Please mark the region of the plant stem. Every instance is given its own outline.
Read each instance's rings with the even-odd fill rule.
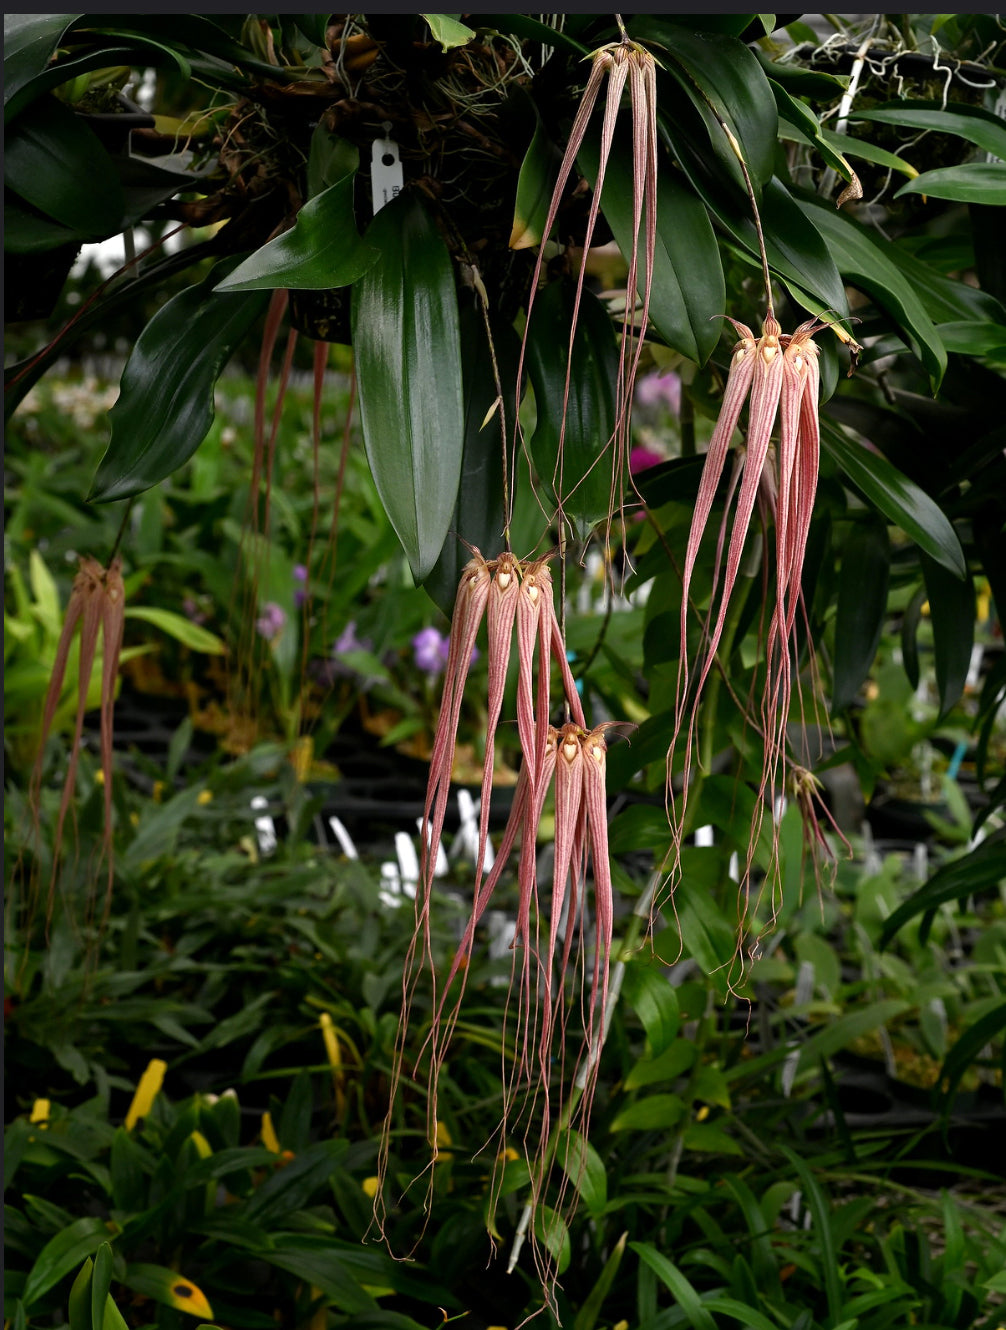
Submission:
[[[637,901],[629,920],[619,954],[619,959],[612,968],[607,998],[600,1031],[575,1078],[568,1099],[558,1120],[552,1129],[531,1195],[524,1207],[513,1240],[507,1270],[511,1274],[516,1266],[533,1216],[534,1197],[550,1172],[560,1136],[567,1130],[592,1073],[599,1061],[620,994],[625,972],[625,958],[634,954],[644,927],[649,920],[654,899],[663,876],[655,872]]]

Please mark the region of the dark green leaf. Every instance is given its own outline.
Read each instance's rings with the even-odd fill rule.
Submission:
[[[372,268],[379,258],[378,250],[363,240],[356,231],[354,208],[355,166],[353,172],[329,187],[303,206],[292,229],[277,237],[251,255],[217,286],[217,291],[230,292],[281,288],[311,290],[326,290],[350,285]]]
[[[18,198],[14,191],[9,189],[5,192],[4,207],[4,251],[10,254],[37,254],[72,244],[76,249],[86,240],[86,236],[45,216]]]
[[[519,249],[535,246],[541,242],[561,159],[561,155],[539,119],[533,137],[523,161],[519,173],[510,243],[510,248]]]
[[[957,535],[943,512],[927,494],[895,468],[880,454],[854,442],[837,427],[822,421],[822,446],[840,467],[846,480],[859,490],[869,503],[905,532],[928,554],[954,575],[964,578],[966,566]]]
[[[628,1245],[656,1275],[672,1295],[673,1299],[684,1315],[684,1323],[692,1330],[717,1330],[716,1323],[694,1287],[680,1269],[652,1244],[633,1242]]]
[[[451,260],[427,207],[415,191],[407,191],[378,212],[365,238],[380,251],[380,259],[353,288],[352,325],[362,424],[367,455],[380,498],[408,556],[415,580],[420,583],[430,573],[444,544],[458,492],[464,442],[464,411],[458,311]]]
[[[265,293],[219,294],[214,291],[222,272],[219,264],[202,282],[179,293],[161,308],[141,332],[123,372],[119,398],[109,413],[112,432],[108,448],[99,465],[88,501],[106,502],[140,493],[171,474],[195,452],[214,420],[214,385],[225,363],[250,330],[266,302]]]
[[[319,47],[325,47],[328,22],[331,15],[323,13],[291,15],[297,27],[310,42]]]
[[[460,334],[464,399],[464,448],[458,498],[448,534],[434,570],[426,580],[425,589],[449,618],[451,614],[461,572],[471,556],[462,539],[480,550],[485,557],[493,557],[501,547],[504,523],[502,444],[498,412],[486,422],[486,416],[498,396],[486,327],[473,297],[461,295]],[[505,418],[510,428],[516,393],[519,339],[511,323],[493,322],[492,335],[501,384]]]
[[[844,214],[824,204],[803,199],[799,205],[824,238],[844,277],[862,290],[887,312],[930,376],[936,389],[946,368],[946,353],[935,327],[911,283],[906,279],[887,255],[886,250],[896,248]]]
[[[103,1242],[95,1254],[91,1282],[91,1321],[96,1330],[102,1330],[106,1305],[109,1300],[109,1292],[113,1271],[112,1249],[108,1242]]]
[[[584,57],[591,54],[587,48],[561,30],[550,26],[529,15],[515,13],[507,14],[488,14],[478,13],[478,26],[531,41],[540,45],[555,47],[575,57]]]
[[[886,524],[879,518],[870,515],[852,525],[843,549],[835,624],[832,711],[834,715],[851,705],[873,665],[885,619],[890,563],[890,545]]]
[[[646,14],[635,16],[628,25],[632,37],[659,46],[658,57],[693,102],[704,107],[711,102],[718,116],[730,127],[740,144],[747,165],[756,187],[766,184],[773,175],[778,123],[775,99],[761,65],[749,49],[734,37],[720,33],[694,31],[683,21]],[[724,142],[722,131],[717,129],[717,137]],[[721,145],[713,139],[714,151]]]
[[[595,1284],[580,1306],[573,1324],[573,1330],[594,1330],[602,1308],[616,1276],[625,1249],[628,1233],[623,1232],[610,1254]]]
[[[109,1238],[109,1229],[100,1218],[84,1217],[76,1220],[48,1241],[39,1254],[26,1280],[22,1296],[23,1303],[27,1309],[72,1270],[99,1248]]]
[[[961,579],[953,575],[925,554],[919,553],[928,596],[933,633],[935,665],[941,716],[945,715],[962,695],[970,664],[974,635],[976,608],[974,584],[970,577]]]
[[[967,1070],[980,1055],[982,1051],[1006,1026],[1006,1002],[1001,1002],[967,1028],[949,1051],[941,1068],[939,1080],[946,1112],[950,1107],[958,1085]]]
[[[784,1143],[781,1148],[796,1172],[800,1182],[803,1204],[810,1213],[819,1250],[819,1270],[826,1297],[830,1325],[837,1326],[842,1319],[842,1286],[840,1274],[840,1261],[833,1234],[831,1212],[827,1199],[811,1167]]]
[[[656,233],[649,315],[659,335],[672,347],[690,360],[705,363],[722,333],[719,317],[725,309],[725,287],[719,250],[706,209],[674,170],[658,171]],[[606,169],[601,209],[624,256],[632,251],[633,195],[631,138],[617,133]],[[600,154],[597,136],[585,140],[577,162],[592,185],[596,182]],[[638,292],[645,290],[645,219],[640,227]]]
[[[4,48],[3,57],[4,79],[4,122],[11,120],[36,94],[30,86],[33,80],[45,70],[63,35],[83,15],[75,14],[13,14],[4,15]]]
[[[933,912],[946,901],[959,900],[974,893],[999,886],[1006,877],[1006,840],[1001,835],[984,840],[966,855],[943,865],[927,882],[906,900],[884,921],[879,940],[879,947],[883,950],[906,922],[920,914]],[[924,931],[920,927],[920,941],[924,944],[929,930],[927,925]]]
[[[837,76],[804,69],[796,64],[780,64],[772,61],[755,45],[752,50],[770,81],[776,82],[794,97],[806,97],[817,100],[833,101],[840,98],[848,85],[848,76]]]
[[[338,1165],[338,1157],[344,1149],[344,1142],[323,1142],[309,1148],[279,1169],[258,1188],[244,1209],[244,1218],[262,1224],[274,1224],[277,1220],[305,1207]]]
[[[603,1214],[608,1200],[607,1178],[604,1165],[596,1150],[587,1141],[580,1132],[571,1129],[561,1134],[557,1146],[557,1159],[572,1184],[579,1194],[587,1210],[593,1217],[598,1218]]]
[[[996,156],[1006,159],[1006,126],[1000,117],[982,107],[958,103],[944,107],[940,101],[901,100],[862,111],[854,108],[850,113],[850,120],[896,125],[957,135]]]
[[[108,153],[84,121],[52,95],[45,95],[8,127],[5,145],[4,176],[6,185],[48,217],[94,240],[106,238],[120,231],[124,210],[124,200],[118,176]]]
[[[676,1080],[692,1068],[698,1056],[698,1048],[686,1038],[675,1040],[658,1055],[637,1061],[624,1079],[624,1088],[628,1090],[637,1089],[647,1085]]]
[[[844,154],[845,144],[838,145],[826,138],[817,117],[804,103],[797,100],[776,82],[770,81],[777,105],[780,118],[798,131],[799,136],[814,147],[824,161],[850,183],[855,177],[855,173]]]
[[[937,324],[937,330],[948,352],[979,357],[992,354],[1000,358],[1006,357],[1006,326],[975,321],[962,320]]]
[[[866,140],[858,139],[846,134],[839,134],[822,128],[821,135],[825,143],[834,150],[854,159],[868,161],[912,178],[918,175],[916,168],[903,158]]]
[[[680,1026],[680,1016],[676,992],[659,966],[647,965],[637,958],[626,966],[623,982],[624,996],[638,1016],[646,1032],[648,1057],[652,1059],[659,1058],[674,1040]]]
[[[922,607],[926,599],[925,587],[920,587],[915,594],[904,612],[901,630],[901,640],[903,664],[906,675],[913,689],[919,685],[919,663],[917,634],[920,621]]]
[[[612,484],[613,446],[611,442],[615,424],[615,382],[618,356],[612,323],[596,295],[584,289],[575,328],[573,322],[575,284],[564,279],[550,284],[539,293],[528,322],[526,350],[528,371],[534,389],[537,418],[530,449],[539,476],[569,518],[574,520],[579,537],[585,538],[593,525],[608,514]],[[567,367],[569,375],[568,398],[566,388]]]
[[[680,1096],[673,1094],[657,1094],[649,1093],[621,1110],[611,1124],[610,1131],[617,1132],[625,1130],[642,1131],[667,1129],[679,1123],[687,1110]]]
[[[908,182],[897,191],[895,198],[911,193],[952,201],[999,206],[1006,206],[1006,164],[992,162],[976,162],[950,167],[938,168],[924,172]]]

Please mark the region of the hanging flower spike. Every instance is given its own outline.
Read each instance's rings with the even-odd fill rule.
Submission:
[[[735,588],[747,533],[756,502],[775,522],[775,602],[769,614],[766,647],[766,679],[761,705],[763,764],[742,884],[741,933],[748,912],[747,889],[767,795],[772,803],[782,781],[793,680],[791,653],[801,595],[801,581],[820,461],[818,349],[811,338],[824,324],[809,319],[792,334],[783,334],[775,318],[769,314],[757,339],[749,328],[731,319],[741,338],[733,352],[722,406],[707,452],[684,561],[680,630],[682,646],[676,695],[675,727],[667,757],[667,798],[673,838],[672,885],[677,877],[699,703],[724,631],[728,607]],[[719,532],[710,605],[703,627],[697,681],[692,683],[687,647],[689,593],[700,546],[745,399],[749,405],[745,440],[739,447]],[[683,785],[679,803],[676,808],[671,775],[680,732],[685,731]],[[775,832],[768,875],[775,891],[778,846]],[[771,442],[777,415],[779,422],[778,447]],[[730,528],[724,568],[723,552]]]
[[[656,236],[657,140],[656,115],[656,63],[651,53],[628,38],[623,29],[623,38],[592,53],[590,75],[574,119],[542,232],[547,237],[551,232],[603,84],[607,82],[598,167],[583,239],[583,251],[590,249],[599,212],[604,180],[623,94],[628,82],[632,121],[633,163],[633,238],[629,255],[616,390],[615,428],[605,447],[613,446],[607,537],[616,507],[620,510],[631,440],[631,416],[633,392],[642,350],[642,335],[648,320]],[[571,325],[556,467],[553,479],[561,521],[563,497],[562,462],[575,339],[586,270],[581,263],[577,277]],[[544,264],[544,245],[539,247],[527,307],[527,318],[516,379],[521,384],[532,311]],[[644,227],[643,292],[638,318],[640,333],[634,350],[630,350],[636,323],[637,288],[639,281],[639,231]]]
[[[71,644],[80,624],[78,680],[78,700],[74,732],[55,829],[52,869],[48,891],[47,915],[51,915],[64,829],[75,785],[85,714],[100,632],[103,638],[100,716],[100,743],[105,815],[102,848],[108,871],[105,912],[109,909],[114,877],[112,800],[114,699],[124,628],[125,597],[120,558],[114,558],[106,571],[94,557],[82,556],[73,586],[44,703],[39,748],[29,787],[29,800],[36,822],[40,815],[41,783],[45,748],[63,687]]]

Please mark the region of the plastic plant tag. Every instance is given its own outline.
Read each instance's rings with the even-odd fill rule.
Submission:
[[[375,214],[400,193],[403,185],[403,170],[400,160],[398,146],[390,137],[375,139],[372,148],[371,177],[372,181],[373,205]],[[391,123],[387,121],[383,125],[384,131],[387,135],[391,128]]]

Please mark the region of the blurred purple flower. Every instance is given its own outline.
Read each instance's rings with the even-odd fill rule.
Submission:
[[[361,651],[373,652],[373,643],[371,639],[359,639],[356,635],[356,620],[348,621],[343,631],[333,644],[331,653],[334,658],[346,652]]]
[[[659,453],[644,446],[637,446],[630,451],[630,471],[633,475],[662,462],[666,459]]]
[[[296,564],[293,569],[293,576],[295,583],[300,584],[295,586],[293,598],[295,608],[302,608],[307,598],[306,586],[308,579],[308,568],[302,564]]]
[[[636,401],[641,405],[649,407],[662,406],[675,415],[679,414],[680,406],[681,384],[679,375],[672,371],[664,373],[651,373],[638,380],[636,387]]]
[[[439,675],[445,668],[449,651],[449,640],[433,627],[427,627],[415,635],[412,640],[415,663],[418,668],[433,677]]]
[[[293,570],[293,576],[294,580],[302,583],[306,583],[308,579],[308,571],[306,566],[302,564],[295,564]]]
[[[266,602],[261,616],[256,620],[256,628],[260,635],[268,641],[272,641],[279,635],[286,623],[286,613],[281,606],[274,602]]]
[[[206,623],[208,619],[207,613],[202,612],[197,601],[191,597],[185,597],[182,604],[183,612],[187,618],[195,624],[202,625]]]

